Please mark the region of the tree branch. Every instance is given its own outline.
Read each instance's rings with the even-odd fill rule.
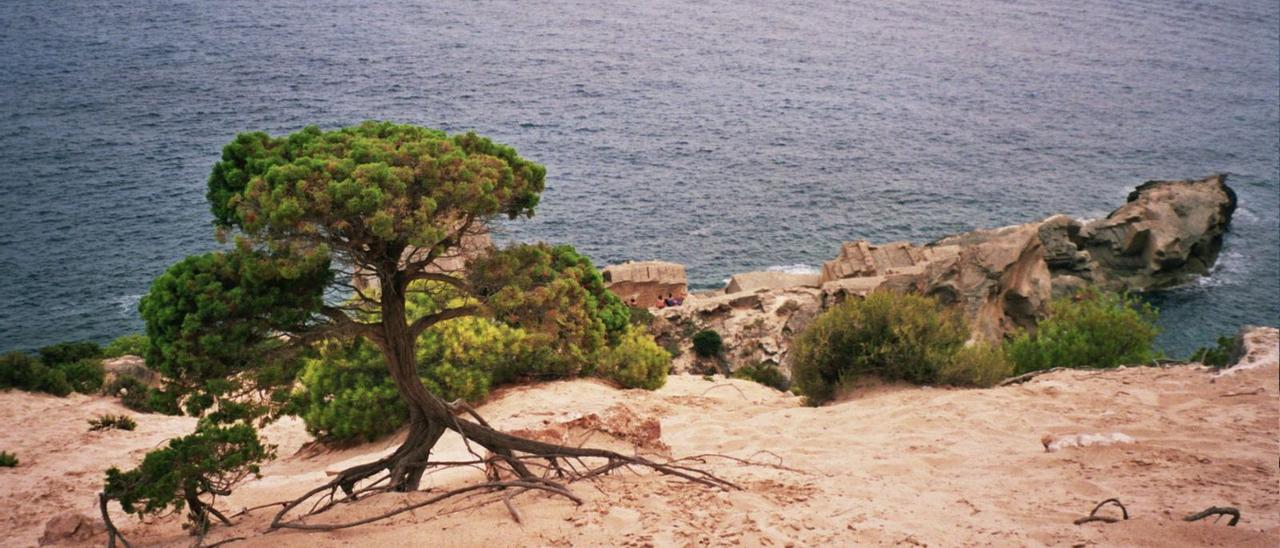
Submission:
[[[466,305],[458,307],[446,309],[436,313],[419,318],[412,323],[409,328],[413,340],[416,340],[419,335],[428,328],[438,323],[451,319],[479,314],[480,308],[475,305]]]

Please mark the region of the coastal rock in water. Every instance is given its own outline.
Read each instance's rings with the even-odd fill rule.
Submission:
[[[1165,288],[1188,282],[1208,273],[1216,260],[1237,203],[1235,194],[1225,183],[1227,175],[1216,175],[1199,181],[1151,181],[1141,185],[1129,195],[1128,202],[1103,219],[1083,224],[1076,228],[1066,224],[1060,231],[1075,248],[1074,252],[1088,259],[1082,262],[1060,260],[1074,251],[1062,244],[1051,266],[1055,277],[1071,276],[1113,291],[1138,291]],[[1076,285],[1072,279],[1063,285]]]
[[[811,288],[812,278],[792,277],[781,273],[759,272],[735,275],[723,293],[690,297],[683,306],[659,311],[653,329],[667,348],[678,347],[683,351],[675,362],[675,371],[712,372],[717,364],[704,363],[691,356],[689,338],[700,329],[715,329],[724,340],[728,366],[735,367],[763,361],[785,366],[789,339],[825,308],[849,298],[861,298],[870,292],[887,290],[918,293],[935,297],[942,303],[962,311],[975,337],[995,341],[1020,328],[1031,328],[1046,313],[1049,300],[1093,284],[1112,291],[1139,291],[1169,287],[1208,273],[1217,258],[1237,200],[1225,183],[1224,174],[1196,181],[1154,181],[1138,186],[1125,204],[1103,220],[1082,222],[1060,214],[1038,222],[956,234],[919,247],[903,241],[879,245],[860,240],[843,244],[836,258],[823,264],[818,290]]]

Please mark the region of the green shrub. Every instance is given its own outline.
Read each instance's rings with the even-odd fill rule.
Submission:
[[[76,341],[74,342],[65,342],[43,347],[38,350],[42,363],[49,367],[102,357],[102,350],[97,343],[90,341]]]
[[[302,418],[309,433],[318,438],[338,442],[359,440],[372,441],[393,432],[408,420],[407,408],[399,396],[380,352],[373,344],[361,339],[351,342],[329,342],[321,346],[318,358],[306,360],[299,379],[301,387],[293,396],[291,412]]]
[[[104,414],[88,421],[90,426],[89,431],[97,431],[111,429],[116,429],[128,431],[133,431],[136,427],[136,422],[130,417],[123,415]]]
[[[786,392],[790,386],[790,381],[782,371],[775,364],[764,362],[759,362],[754,364],[741,367],[734,371],[732,376],[735,378],[751,380],[778,390]]]
[[[1223,336],[1218,338],[1214,347],[1201,347],[1192,353],[1188,360],[1219,368],[1226,367],[1238,359],[1243,352],[1239,338],[1234,336]]]
[[[649,327],[656,317],[645,307],[629,307],[630,324],[640,326]]]
[[[59,364],[54,367],[62,372],[70,386],[74,391],[86,394],[91,394],[99,392],[103,386],[105,375],[101,361],[97,358],[86,358],[72,362]]]
[[[48,367],[32,355],[21,352],[11,352],[0,356],[0,388],[15,388],[28,391],[43,392],[59,396],[66,396],[72,392],[73,388],[68,381],[65,373],[59,369]]]
[[[6,451],[0,451],[0,467],[16,467],[19,463],[19,461],[15,455]]]
[[[886,380],[930,384],[937,383],[940,372],[954,353],[964,344],[968,334],[962,318],[949,311],[942,311],[935,300],[917,295],[876,291],[862,300],[851,299],[831,308],[818,317],[793,340],[791,353],[792,365],[792,381],[810,404],[817,405],[832,399],[838,386],[862,377],[876,377]]]
[[[604,351],[602,359],[601,374],[627,388],[641,388],[653,390],[665,385],[672,357],[641,327],[631,327],[622,336],[617,345]]]
[[[719,356],[723,351],[723,340],[719,333],[713,330],[708,329],[697,332],[692,338],[693,348],[696,355],[701,358],[709,358]]]
[[[170,415],[177,415],[181,413],[175,397],[155,388],[150,387],[135,377],[128,375],[120,375],[104,388],[103,392],[107,395],[121,398],[122,405],[131,410],[142,413],[160,413]]]
[[[145,334],[139,333],[134,333],[121,336],[108,343],[102,350],[102,358],[117,358],[125,355],[146,356],[148,345],[148,340]]]
[[[1051,302],[1048,316],[1038,324],[1034,333],[1020,332],[1006,343],[1007,354],[1015,364],[1015,373],[1019,374],[1057,367],[1111,368],[1124,364],[1147,364],[1157,357],[1152,345],[1160,330],[1154,325],[1158,314],[1153,307],[1131,296],[1105,293],[1090,289],[1069,297]]]
[[[1014,369],[1013,363],[1009,360],[1001,346],[979,341],[960,348],[950,357],[939,372],[939,383],[959,386],[990,387],[1011,376]]]
[[[159,513],[169,508],[178,511],[186,507],[197,532],[207,529],[209,497],[228,492],[238,482],[259,472],[258,463],[273,456],[272,448],[263,444],[252,427],[245,424],[218,426],[203,420],[193,434],[169,440],[166,447],[149,452],[139,466],[129,471],[122,471],[114,467],[107,471],[104,493],[108,499],[118,501],[126,512],[140,516]]]

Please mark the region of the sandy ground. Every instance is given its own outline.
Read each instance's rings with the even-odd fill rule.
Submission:
[[[717,452],[795,470],[711,460],[706,467],[745,488],[741,491],[719,492],[649,474],[616,474],[596,483],[573,486],[585,505],[529,493],[514,499],[522,524],[490,496],[420,509],[382,522],[334,532],[265,531],[270,509],[239,517],[234,527],[213,529],[206,542],[246,536],[232,546],[312,547],[316,546],[703,545],[976,545],[1275,546],[1280,544],[1280,381],[1274,330],[1256,342],[1248,367],[1224,376],[1198,366],[1055,372],[1020,385],[980,391],[881,386],[822,408],[804,408],[797,398],[748,382],[675,375],[659,392],[623,391],[586,379],[506,389],[479,410],[501,429],[536,428],[622,405],[643,417],[658,418],[672,457]],[[102,412],[127,412],[111,400],[78,396],[64,399],[12,392],[0,394],[0,408],[9,420],[0,437],[0,447],[19,454],[20,468],[0,470],[0,523],[7,545],[34,545],[49,516],[68,509],[95,516],[94,494],[108,465],[129,466],[166,437],[189,432],[191,419],[139,415],[135,432],[87,433],[85,420]],[[299,423],[287,420],[266,432],[284,457],[264,467],[264,478],[247,483],[218,506],[232,510],[289,498],[325,481],[327,472],[370,459],[394,447],[396,440],[340,451],[295,453],[307,439]],[[139,545],[191,545],[176,515],[143,523],[114,511],[114,521]],[[381,495],[307,520],[312,523],[350,521],[427,497],[429,493]],[[1131,436],[1135,442],[1044,451],[1043,437],[1115,433]],[[1133,519],[1113,524],[1072,525],[1098,502],[1113,496],[1125,503]],[[1185,523],[1181,517],[1211,506],[1235,506],[1244,514],[1238,528],[1209,522]],[[457,486],[483,477],[478,470],[455,469],[427,476],[423,489]],[[459,438],[443,439],[436,458],[460,460],[468,456]],[[617,446],[619,441],[597,433],[590,442]]]

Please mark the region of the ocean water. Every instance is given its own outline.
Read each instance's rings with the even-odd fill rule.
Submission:
[[[0,351],[86,337],[102,341],[141,328],[135,306],[153,278],[181,257],[215,248],[204,192],[207,175],[223,144],[240,131],[290,132],[312,123],[328,129],[376,118],[490,135],[547,166],[550,181],[536,218],[503,226],[502,239],[571,242],[599,263],[657,258],[685,263],[694,287],[713,288],[734,272],[769,268],[812,269],[836,254],[840,242],[854,239],[927,241],[950,233],[1035,219],[1059,212],[1086,217],[1103,217],[1143,180],[1229,173],[1241,203],[1219,267],[1208,280],[1151,297],[1163,310],[1161,347],[1176,356],[1246,323],[1277,324],[1280,315],[1280,4],[1273,0],[1046,0],[658,1],[613,5],[585,1],[505,2],[173,1],[57,2],[6,0],[0,20]]]

